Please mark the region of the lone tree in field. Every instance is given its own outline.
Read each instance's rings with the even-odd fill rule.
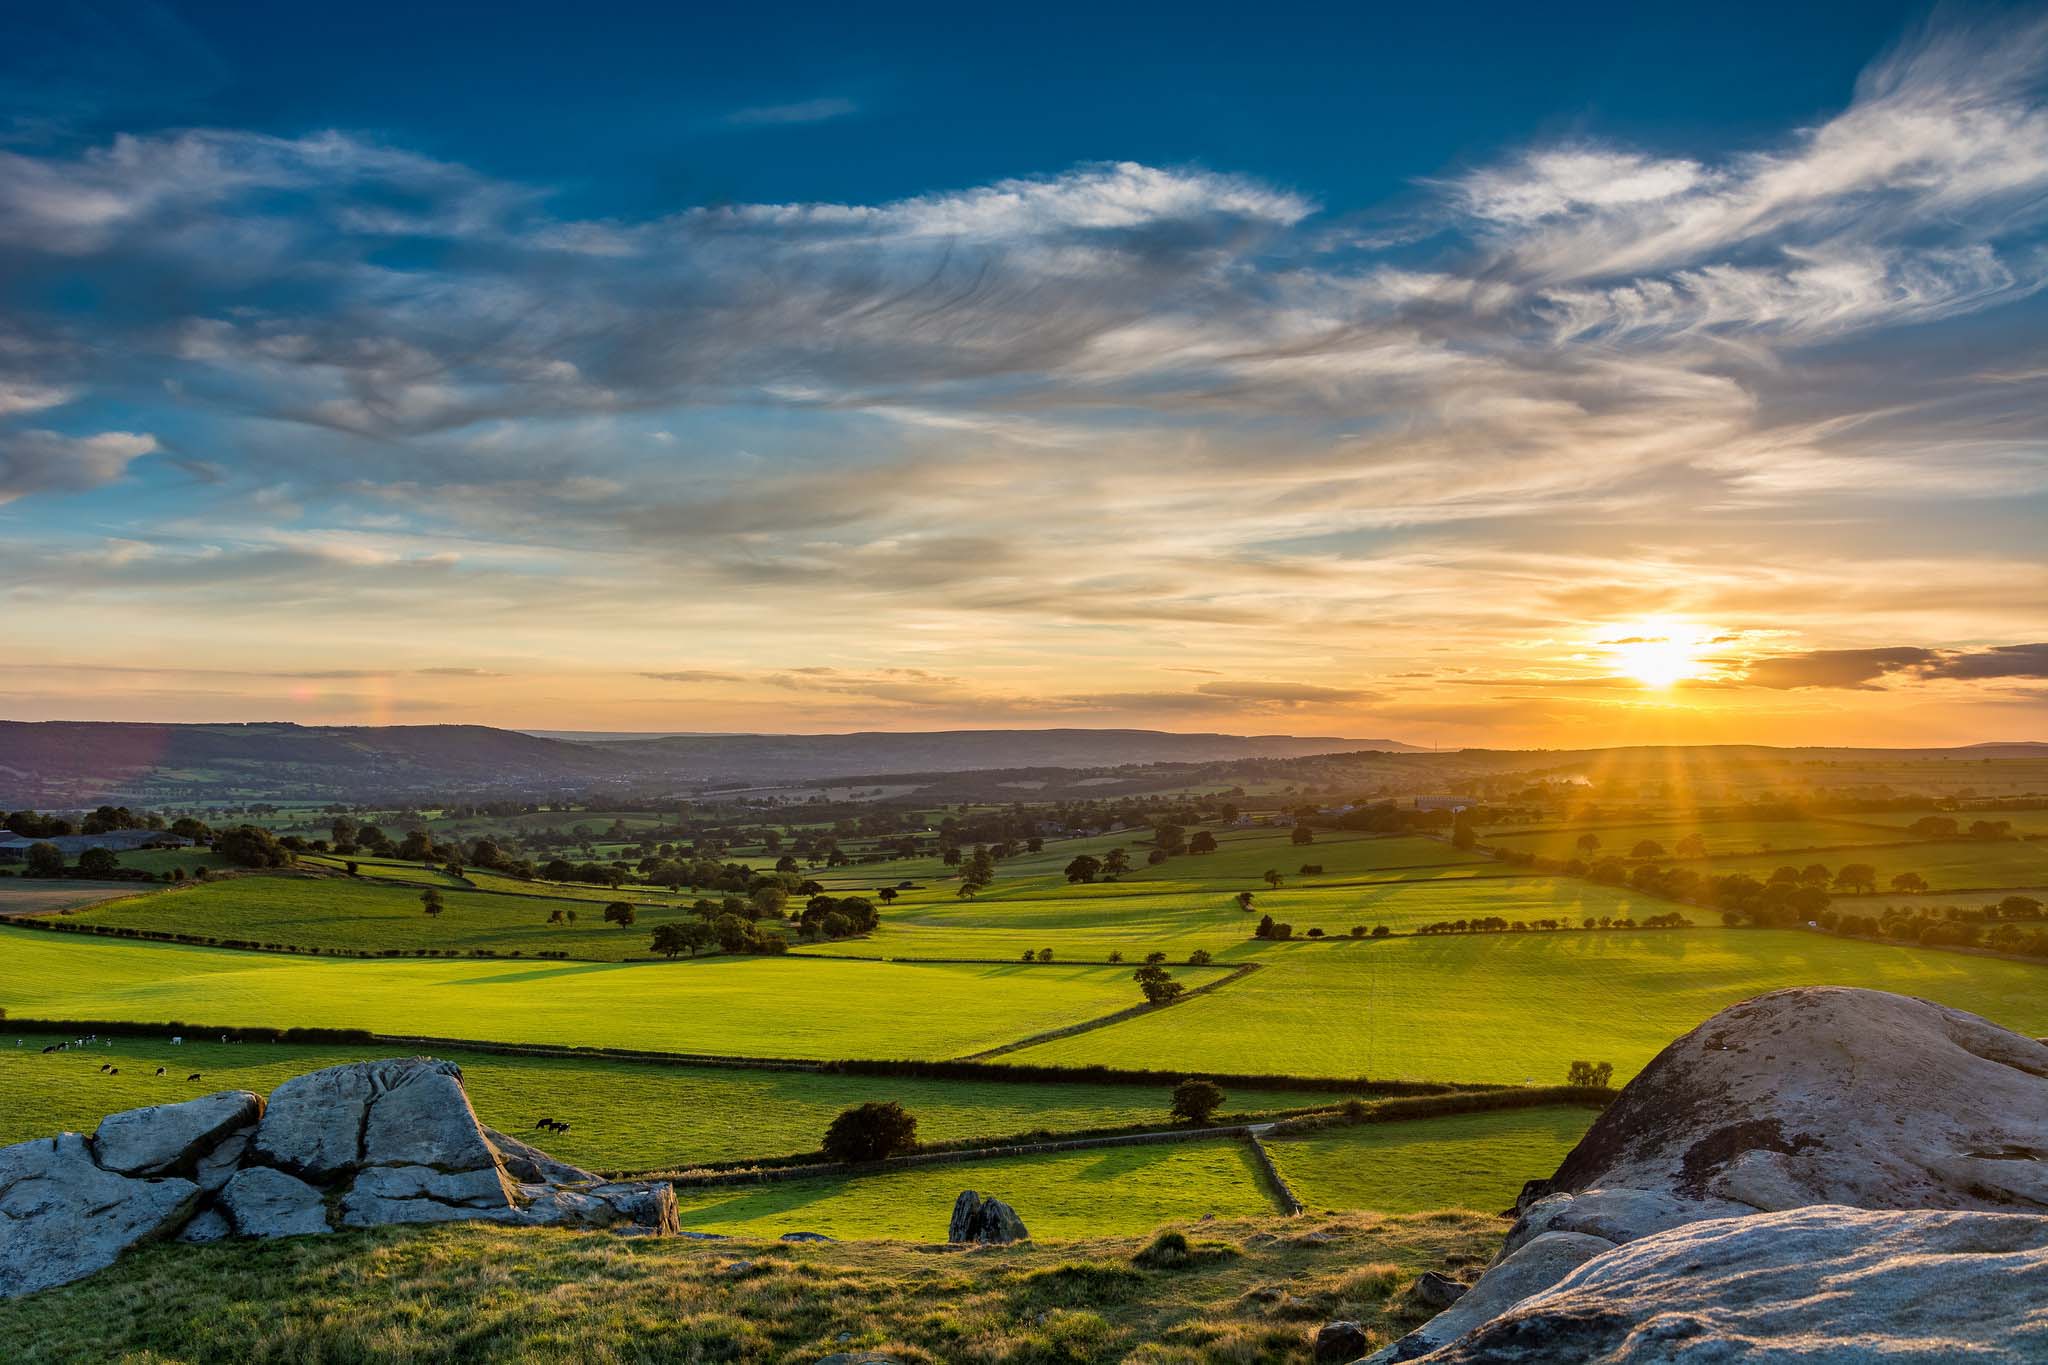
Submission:
[[[1225,1092],[1211,1080],[1187,1079],[1179,1083],[1173,1090],[1170,1111],[1172,1119],[1198,1126],[1207,1125],[1225,1101]]]
[[[1859,863],[1844,864],[1836,873],[1833,884],[1837,890],[1869,894],[1876,890],[1878,875],[1873,865]]]
[[[1269,869],[1263,874],[1263,878],[1269,886],[1276,889],[1282,885],[1284,878],[1282,873],[1276,869]]]
[[[1163,967],[1153,964],[1146,964],[1138,968],[1133,974],[1133,978],[1139,985],[1148,1004],[1158,1005],[1171,1002],[1183,994],[1185,989],[1182,984],[1174,980]]]
[[[623,928],[632,926],[635,920],[634,908],[629,902],[619,901],[608,904],[603,911],[603,917],[606,922],[614,923]]]
[[[1076,857],[1067,864],[1064,870],[1064,874],[1068,883],[1093,883],[1102,869],[1101,861],[1089,855],[1084,854]]]
[[[1315,835],[1313,830],[1305,824],[1297,824],[1294,828],[1290,837],[1293,845],[1298,846],[1304,846],[1313,844],[1315,840]]]
[[[1253,909],[1254,899],[1254,892],[1247,890],[1236,893],[1236,903],[1241,912],[1249,912]]]
[[[1896,892],[1910,894],[1925,892],[1928,888],[1928,883],[1922,875],[1914,872],[1904,872],[1891,878],[1891,889]]]
[[[551,911],[546,922],[551,925],[556,924],[563,924],[565,921],[564,910],[558,906]]]
[[[1217,849],[1217,842],[1213,834],[1205,830],[1195,832],[1187,844],[1188,852],[1195,855],[1214,853]]]
[[[1676,856],[1685,859],[1706,857],[1707,849],[1703,836],[1698,833],[1689,833],[1678,840],[1675,846]]]
[[[1128,852],[1120,846],[1109,851],[1101,866],[1101,870],[1105,875],[1118,876],[1130,870],[1132,866]]]
[[[1572,1061],[1568,1068],[1567,1085],[1575,1088],[1606,1089],[1610,1085],[1613,1069],[1610,1062],[1593,1063],[1585,1061]]]
[[[877,896],[885,905],[893,902],[900,895],[894,887],[884,887],[877,892]]]
[[[424,908],[424,913],[430,917],[438,917],[445,907],[442,895],[438,889],[430,888],[422,892],[420,899]]]
[[[1576,846],[1581,854],[1590,854],[1598,850],[1601,846],[1601,841],[1598,835],[1590,832],[1580,835],[1576,842]]]
[[[823,1153],[833,1161],[852,1163],[875,1162],[916,1147],[917,1120],[897,1102],[867,1102],[843,1111],[829,1125],[821,1145]]]

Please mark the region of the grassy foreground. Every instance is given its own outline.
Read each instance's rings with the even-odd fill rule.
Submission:
[[[1134,1262],[1144,1237],[954,1253],[876,1243],[812,1244],[617,1239],[609,1235],[460,1226],[394,1229],[274,1242],[144,1248],[91,1280],[0,1306],[0,1336],[12,1365],[70,1362],[598,1362],[810,1362],[837,1351],[873,1350],[905,1365],[1079,1365],[1125,1360],[1150,1365],[1305,1360],[1312,1331],[1329,1317],[1353,1318],[1386,1342],[1428,1316],[1407,1306],[1405,1288],[1425,1269],[1460,1271],[1488,1257],[1502,1233],[1499,1219],[1450,1214],[1215,1221],[1186,1229],[1196,1255],[1180,1267],[1148,1268]]]

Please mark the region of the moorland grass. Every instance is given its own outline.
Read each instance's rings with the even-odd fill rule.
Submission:
[[[570,1133],[540,1135],[538,1144],[567,1160],[600,1170],[680,1169],[707,1163],[815,1152],[828,1123],[842,1109],[870,1101],[896,1100],[917,1116],[921,1141],[937,1143],[1148,1123],[1167,1126],[1170,1087],[878,1077],[628,1062],[614,1059],[525,1056],[436,1048],[434,1055],[460,1064],[472,1102],[485,1123],[526,1137],[543,1115],[571,1122]],[[292,1076],[346,1062],[404,1053],[401,1048],[190,1040],[174,1047],[163,1037],[110,1039],[109,1044],[44,1055],[39,1050],[53,1036],[5,1032],[0,1024],[0,1146],[66,1130],[90,1132],[106,1113],[229,1089],[267,1093]],[[1338,1103],[1338,1094],[1230,1087],[1227,1108],[1236,1114]],[[102,1064],[119,1067],[119,1075],[101,1074]]]
[[[1923,996],[2031,1034],[2048,1033],[2048,966],[1928,949],[1863,943],[1809,932],[1705,929],[1403,937],[1382,942],[1279,945],[1266,949],[1261,971],[1167,1011],[1021,1049],[1004,1059],[1020,1063],[1166,1067],[1403,1079],[1559,1084],[1571,1059],[1612,1061],[1619,1085],[1672,1040],[1730,1004],[1773,989],[1801,985],[1861,986]]]
[[[1266,1150],[1298,1199],[1311,1210],[1362,1209],[1395,1214],[1456,1207],[1494,1213],[1511,1206],[1527,1179],[1548,1178],[1599,1115],[1587,1108],[1559,1107],[1499,1111],[1327,1128],[1302,1135],[1266,1139]]]
[[[1245,1361],[1306,1360],[1314,1329],[1332,1317],[1361,1321],[1375,1346],[1400,1336],[1426,1318],[1404,1291],[1424,1269],[1466,1275],[1499,1244],[1500,1220],[1454,1213],[1425,1216],[1226,1220],[1186,1228],[1198,1254],[1179,1268],[1145,1269],[1133,1263],[1147,1239],[1124,1237],[941,1254],[888,1243],[802,1244],[651,1239],[468,1225],[398,1228],[276,1241],[145,1247],[90,1281],[0,1305],[0,1335],[17,1365],[96,1361],[514,1362],[518,1365],[616,1365],[647,1361],[813,1362],[835,1352],[868,1351],[906,1365],[1108,1365],[1242,1365]],[[1247,1296],[1249,1289],[1284,1284],[1288,1298]]]
[[[17,1017],[166,1021],[281,1027],[358,1027],[391,1034],[764,1057],[934,1058],[961,1055],[1127,1008],[1139,1001],[1128,970],[1114,967],[920,964],[725,957],[638,964],[444,960],[348,960],[253,953],[0,928],[0,1005]],[[1183,969],[1190,984],[1215,978],[1218,970]]]
[[[920,1165],[857,1176],[793,1179],[677,1190],[684,1229],[769,1238],[796,1231],[812,1231],[842,1239],[873,1238],[944,1242],[952,1206],[962,1190],[973,1189],[1012,1204],[1036,1238],[1055,1240],[1138,1233],[1169,1221],[1189,1222],[1213,1213],[1219,1217],[1257,1216],[1277,1211],[1244,1141],[1224,1138],[1190,1142],[1147,1144]]]

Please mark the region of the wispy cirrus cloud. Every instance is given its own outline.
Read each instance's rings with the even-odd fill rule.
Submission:
[[[787,126],[819,123],[852,116],[859,112],[860,106],[852,99],[841,97],[819,97],[789,103],[743,107],[726,114],[721,121],[735,127]]]

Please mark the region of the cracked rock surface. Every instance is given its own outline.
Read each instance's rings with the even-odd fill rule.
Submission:
[[[1771,1293],[1801,1298],[1799,1246],[1810,1285],[1828,1284],[1830,1312],[1814,1329],[1847,1339],[1893,1313],[1899,1350],[1877,1339],[1866,1355],[1818,1353],[1801,1359],[1934,1359],[1980,1352],[1986,1360],[2048,1360],[2048,1322],[2021,1346],[2001,1305],[2017,1292],[2042,1303],[2048,1253],[2048,1046],[1973,1015],[1907,996],[1849,988],[1801,988],[1770,993],[1728,1008],[1669,1046],[1618,1096],[1549,1179],[1529,1182],[1499,1259],[1457,1305],[1372,1358],[1377,1361],[1744,1359],[1744,1334],[1788,1317],[1771,1307]],[[1954,1296],[1974,1238],[2035,1248],[1982,1282],[1980,1309],[1943,1317],[1958,1346],[1923,1347],[1905,1322],[1913,1295]],[[1741,1253],[1768,1267],[1783,1252],[1782,1273],[1760,1277],[1734,1316],[1717,1316],[1713,1304],[1742,1296],[1738,1265],[1679,1294],[1685,1266]],[[1657,1292],[1623,1293],[1623,1276],[1653,1268],[1670,1281]],[[1884,1237],[1890,1255],[1873,1259],[1858,1250],[1858,1236]],[[1566,1330],[1567,1315],[1600,1322]],[[1670,1263],[1643,1259],[1652,1243]]]

